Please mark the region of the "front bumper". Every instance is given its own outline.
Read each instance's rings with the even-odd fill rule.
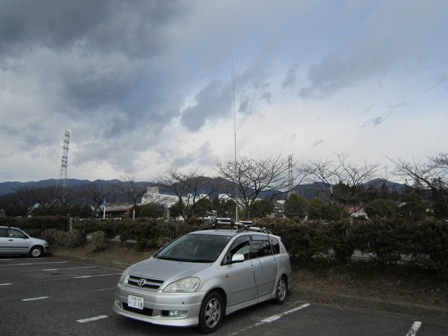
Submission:
[[[158,291],[143,290],[135,287],[131,287],[126,285],[118,284],[116,289],[113,309],[117,314],[134,319],[159,325],[174,326],[180,326],[185,327],[198,325],[200,310],[204,293],[200,292],[188,293],[165,293]],[[137,296],[143,298],[144,302],[144,307],[142,310],[129,307],[127,304],[129,295]]]

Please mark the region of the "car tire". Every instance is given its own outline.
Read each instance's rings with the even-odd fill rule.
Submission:
[[[283,304],[285,301],[288,289],[288,285],[287,280],[285,276],[282,276],[277,283],[276,289],[274,302],[277,304]]]
[[[35,246],[30,250],[29,254],[31,257],[36,258],[41,257],[43,253],[43,248],[39,246]]]
[[[219,293],[215,292],[210,292],[205,298],[203,302],[200,310],[199,319],[199,328],[202,332],[206,334],[211,333],[218,329],[223,319],[224,315],[224,302],[222,297]]]

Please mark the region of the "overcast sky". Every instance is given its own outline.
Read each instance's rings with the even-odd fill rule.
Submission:
[[[151,180],[168,168],[175,167],[187,171],[193,168],[212,174],[218,160],[233,160],[235,151],[235,129],[237,154],[255,159],[291,155],[297,160],[317,160],[336,159],[336,155],[346,155],[349,162],[378,164],[388,170],[394,167],[387,158],[423,161],[429,156],[448,151],[448,0],[339,0],[214,0],[156,1],[0,0],[0,181],[34,181],[59,177],[64,131],[71,131],[68,158],[68,177],[88,180],[130,177],[143,181]]]

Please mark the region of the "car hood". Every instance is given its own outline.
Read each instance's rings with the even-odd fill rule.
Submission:
[[[129,274],[135,276],[156,279],[169,283],[176,280],[191,276],[211,265],[210,263],[200,263],[184,262],[168,260],[158,259],[152,257],[148,259],[135,264],[128,269]]]

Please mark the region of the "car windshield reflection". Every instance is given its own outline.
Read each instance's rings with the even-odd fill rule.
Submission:
[[[154,257],[160,259],[187,262],[212,263],[217,260],[222,251],[229,241],[230,237],[226,236],[222,236],[198,234],[187,234],[174,241],[157,253]]]

